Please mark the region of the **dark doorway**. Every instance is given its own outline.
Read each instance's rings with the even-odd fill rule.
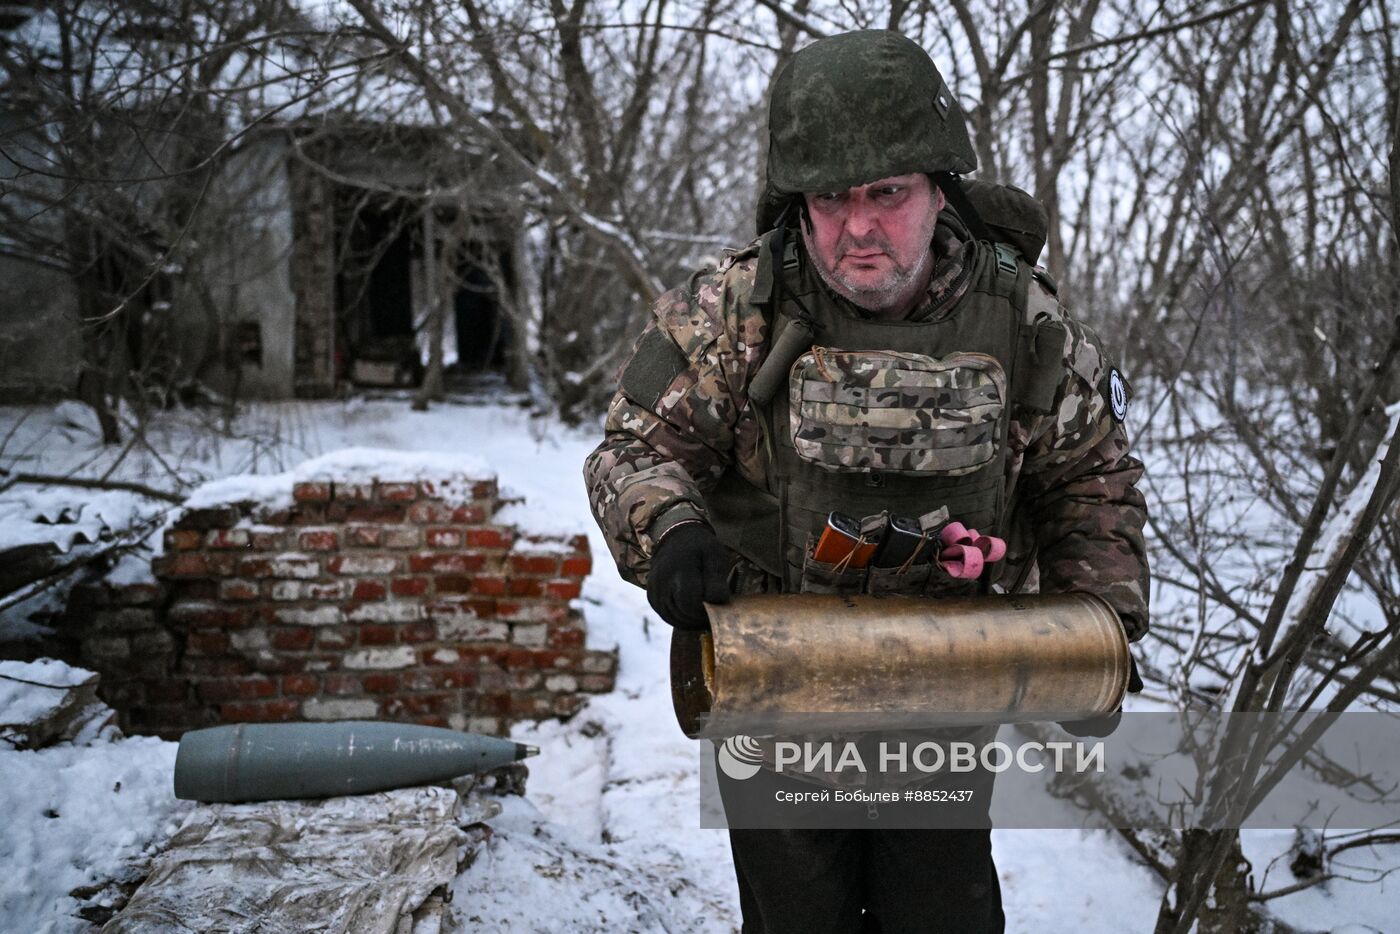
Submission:
[[[505,369],[506,353],[512,338],[510,322],[501,304],[496,282],[480,264],[467,259],[459,268],[460,286],[454,299],[454,320],[456,336],[457,361],[453,370],[463,373]],[[510,281],[509,254],[502,253],[494,257],[503,278]]]
[[[368,218],[363,230],[372,243],[382,244],[382,250],[369,272],[366,299],[371,336],[375,338],[410,336],[413,332],[411,274],[412,240],[408,227],[389,212],[376,212]]]
[[[339,193],[337,227],[338,234],[337,293],[338,316],[342,329],[340,341],[349,358],[349,377],[358,384],[382,386],[412,386],[421,381],[422,369],[414,339],[412,261],[421,251],[418,212],[413,204],[399,199],[373,197],[362,190],[344,187]]]

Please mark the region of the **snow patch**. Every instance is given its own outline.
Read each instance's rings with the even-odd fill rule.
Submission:
[[[437,495],[449,502],[462,502],[471,498],[472,486],[478,481],[495,479],[495,473],[486,461],[477,456],[429,451],[411,451],[353,447],[330,452],[304,462],[292,470],[270,475],[245,474],[212,481],[194,490],[184,504],[185,508],[207,508],[236,503],[255,503],[270,511],[291,507],[293,486],[298,483],[324,482],[333,483],[406,482],[435,481]]]

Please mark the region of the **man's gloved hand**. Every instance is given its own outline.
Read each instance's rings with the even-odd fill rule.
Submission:
[[[1109,714],[1097,717],[1059,723],[1060,727],[1072,735],[1078,737],[1094,737],[1099,738],[1107,736],[1114,732],[1121,720],[1122,712],[1121,704],[1119,709]],[[1127,691],[1131,693],[1140,693],[1144,686],[1137,669],[1135,660],[1130,653],[1130,673]]]
[[[655,548],[648,577],[647,597],[650,604],[663,620],[676,628],[690,630],[704,630],[710,627],[703,603],[725,604],[730,600],[728,578],[736,559],[736,555],[720,542],[711,528],[702,522],[689,522],[676,526],[665,534]]]

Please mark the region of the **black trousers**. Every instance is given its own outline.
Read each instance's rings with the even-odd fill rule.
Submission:
[[[743,916],[742,934],[799,934],[934,934],[1001,934],[1005,926],[998,880],[991,852],[990,830],[797,829],[793,830],[730,830],[730,836]]]
[[[940,777],[923,788],[972,790],[975,796],[964,804],[881,803],[877,807],[858,803],[804,810],[775,806],[775,791],[809,791],[820,787],[763,769],[744,780],[729,780],[718,767],[716,776],[729,823],[745,829],[729,830],[743,917],[742,934],[1001,934],[1005,927],[999,883],[991,851],[990,805],[995,775],[983,770]],[[864,761],[876,761],[872,752]]]

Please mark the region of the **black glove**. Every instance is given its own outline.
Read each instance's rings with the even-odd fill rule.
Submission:
[[[649,603],[664,621],[679,629],[704,630],[710,626],[703,602],[722,604],[730,602],[728,578],[736,558],[735,554],[722,544],[709,526],[701,522],[687,522],[668,531],[655,548],[648,578],[647,594]]]
[[[1099,738],[1107,736],[1114,732],[1121,720],[1122,712],[1121,704],[1119,709],[1109,714],[1075,721],[1060,722],[1059,726],[1067,732],[1076,737],[1094,737]],[[1143,683],[1138,672],[1135,660],[1130,653],[1130,674],[1127,689],[1128,693],[1140,693],[1143,688]]]

